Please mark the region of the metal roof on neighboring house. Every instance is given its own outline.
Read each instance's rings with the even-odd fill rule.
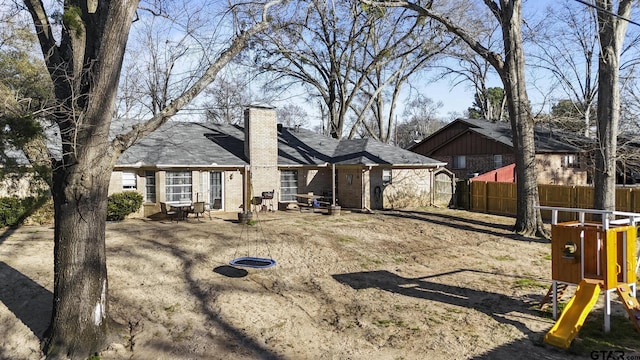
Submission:
[[[125,151],[118,160],[117,166],[137,167],[150,166],[165,167],[176,166],[214,166],[241,167],[249,163],[244,154],[244,130],[241,126],[232,125],[169,121],[158,129]],[[278,126],[278,166],[321,166],[326,164],[351,165],[384,165],[422,167],[443,167],[445,163],[390,145],[370,139],[335,139],[300,128],[288,128]]]

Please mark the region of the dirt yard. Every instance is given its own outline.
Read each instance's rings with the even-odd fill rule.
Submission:
[[[514,219],[447,209],[420,211],[390,211],[368,214],[342,212],[340,216],[292,212],[259,213],[256,226],[238,225],[236,213],[185,222],[131,220],[107,225],[107,243],[111,316],[131,330],[101,355],[101,359],[433,359],[443,358],[468,359],[568,359],[574,355],[542,344],[541,339],[554,322],[536,307],[550,285],[550,245],[545,241],[518,237],[509,231]],[[53,231],[51,227],[25,227],[6,231],[0,239],[0,359],[40,359],[39,341],[50,319],[53,275]],[[230,259],[247,255],[274,258],[278,265],[268,269],[247,269],[228,266]]]

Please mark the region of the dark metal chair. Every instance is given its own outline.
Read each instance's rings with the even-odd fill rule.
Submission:
[[[168,217],[172,220],[174,220],[175,219],[177,221],[178,212],[167,208],[167,204],[163,202],[160,202],[161,210],[162,214],[166,217]]]

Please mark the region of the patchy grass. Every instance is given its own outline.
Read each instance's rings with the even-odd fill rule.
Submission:
[[[387,327],[393,324],[393,320],[389,319],[383,320],[378,319],[380,320],[375,320],[373,323],[378,326],[385,327]]]
[[[216,219],[181,224],[133,219],[107,225],[111,311],[122,322],[141,319],[145,332],[121,340],[129,353],[111,350],[99,355],[105,358],[173,358],[177,357],[202,358],[259,358],[266,355],[290,359],[331,357],[336,359],[455,358],[505,358],[516,356],[529,359],[578,358],[590,357],[590,351],[613,349],[640,349],[628,320],[613,321],[612,331],[624,326],[623,334],[602,335],[602,315],[591,314],[595,323],[586,325],[570,352],[538,343],[552,325],[550,305],[547,312],[535,310],[550,281],[549,245],[513,237],[509,226],[494,226],[513,223],[513,219],[444,209],[430,209],[428,213],[390,211],[362,214],[345,212],[337,217],[294,212],[261,213],[258,225],[250,228],[252,236],[261,225],[269,230],[263,245],[245,244],[251,253],[269,249],[279,263],[271,270],[250,270],[242,277],[235,278],[236,272],[222,273],[236,249],[240,230],[236,213],[218,214]],[[4,275],[23,274],[37,284],[34,295],[53,287],[53,228],[39,227],[40,234],[24,234],[35,229],[20,228],[4,240],[0,253],[6,264]],[[38,349],[39,338],[6,306],[0,309],[5,344],[19,344],[12,348],[2,347],[2,358],[13,359],[42,358],[30,349]],[[45,317],[33,327],[47,325]],[[38,303],[28,304],[36,310]]]
[[[382,264],[383,264],[383,261],[381,259],[373,258],[368,258],[363,262],[361,263],[361,267],[366,270],[369,270],[377,267]]]
[[[514,282],[514,287],[521,288],[540,288],[547,289],[548,285],[535,280],[530,278],[525,278],[523,279],[519,279],[515,281]]]
[[[637,353],[640,348],[640,339],[631,322],[626,316],[612,315],[610,319],[611,321],[611,328],[609,333],[605,333],[603,327],[603,315],[602,311],[595,311],[589,315],[583,326],[568,351],[574,354],[590,356],[593,351],[621,350],[627,353]]]
[[[340,243],[344,243],[342,244],[351,243],[357,241],[357,239],[352,237],[341,237],[336,240]]]
[[[403,328],[416,332],[421,330],[419,327],[415,326],[410,326],[409,324],[402,320],[398,319],[378,319],[373,322],[374,325],[381,327],[387,327],[394,326],[399,328]]]
[[[551,299],[547,306],[543,310],[539,310],[542,316],[551,319],[553,319],[553,306],[552,301]],[[558,309],[558,317],[560,316],[566,307],[568,303],[568,299],[567,301],[559,301],[557,305]],[[534,310],[538,310],[538,304],[537,304],[530,309]]]
[[[393,258],[394,263],[398,264],[405,263],[408,261],[406,257],[402,256],[397,256]]]
[[[167,312],[169,314],[176,312],[180,305],[178,303],[174,303],[176,304],[173,304],[164,308],[165,312]]]

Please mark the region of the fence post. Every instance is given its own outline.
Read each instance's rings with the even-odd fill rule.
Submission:
[[[488,183],[485,181],[483,181],[484,193],[484,213],[488,213],[489,206],[488,201],[489,197],[488,190]]]

